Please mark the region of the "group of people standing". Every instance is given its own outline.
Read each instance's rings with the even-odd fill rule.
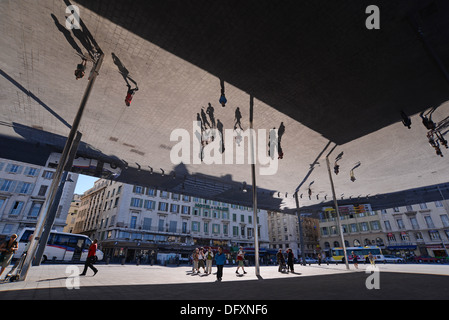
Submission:
[[[206,251],[204,248],[196,248],[192,255],[193,265],[193,273],[200,274],[200,268],[203,268],[203,272],[206,274],[211,274],[213,261],[214,259],[217,268],[217,272],[216,274],[218,282],[222,280],[223,271],[223,267],[227,258],[223,252],[223,248],[221,247],[218,248],[218,252],[214,255],[212,248],[209,247]]]
[[[219,247],[217,252],[214,254],[211,247],[206,249],[202,247],[200,248],[196,248],[192,254],[193,266],[192,272],[195,274],[199,274],[202,267],[204,274],[211,274],[213,261],[215,260],[215,264],[217,268],[216,277],[217,275],[217,282],[222,281],[224,263],[225,265],[227,258],[224,252],[222,247]],[[244,257],[245,253],[242,247],[240,247],[237,256],[237,260],[238,264],[237,267],[236,274],[240,274],[238,269],[242,268],[243,274],[247,273],[244,269]]]

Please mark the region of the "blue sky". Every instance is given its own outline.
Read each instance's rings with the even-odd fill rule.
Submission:
[[[80,173],[75,189],[75,194],[82,194],[86,191],[94,186],[94,182],[100,178],[90,176],[82,175]]]

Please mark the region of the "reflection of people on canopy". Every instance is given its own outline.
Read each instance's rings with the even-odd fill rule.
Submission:
[[[79,64],[78,63],[77,68],[74,73],[77,80],[84,77],[86,68],[87,60],[84,58],[83,57],[82,63]]]
[[[436,126],[434,122],[432,120],[432,114],[435,110],[437,108],[432,108],[431,110],[424,115],[424,112],[422,112],[421,111],[420,116],[424,125],[427,129],[432,130],[436,128]]]
[[[138,87],[136,85],[136,88],[132,89],[131,88],[131,87],[128,83],[128,89],[127,94],[125,100],[126,105],[129,106],[130,106],[130,104],[136,91],[138,91]]]
[[[234,130],[238,129],[237,128],[238,125],[242,131],[243,129],[241,125],[241,121],[242,117],[239,107],[237,107],[235,111],[235,121]]]
[[[340,159],[341,161],[342,155],[343,157],[343,152],[341,152],[336,158],[334,164],[334,171],[336,175],[339,173],[339,165],[337,165],[337,163]]]
[[[219,99],[219,101],[223,108],[224,106],[225,108],[225,104],[227,103],[227,100],[225,96],[224,90],[222,87],[221,91],[221,95]]]

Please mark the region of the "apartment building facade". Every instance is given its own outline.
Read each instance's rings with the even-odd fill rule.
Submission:
[[[297,215],[288,214],[272,211],[268,211],[268,224],[269,238],[270,242],[269,247],[276,251],[280,249],[284,252],[288,249],[292,249],[295,256],[298,257],[302,255],[300,237],[299,224]],[[316,255],[319,248],[319,220],[310,216],[302,215],[301,218],[301,225],[303,230],[304,252],[306,257],[313,257]]]
[[[179,253],[187,258],[195,247],[223,246],[230,253],[239,246],[248,247],[254,247],[254,234],[258,232],[260,247],[268,247],[267,212],[263,210],[258,210],[258,219],[254,221],[252,208],[169,192],[155,188],[131,185],[103,179],[98,179],[93,188],[82,194],[79,213],[75,225],[74,232],[86,234],[93,239],[98,239],[103,251],[113,261],[125,258],[126,262],[133,261],[140,257],[147,259],[153,252],[170,252]]]
[[[341,223],[346,246],[379,246],[385,253],[398,255],[406,258],[416,256],[444,257],[448,256],[449,244],[449,201],[445,200],[427,203],[423,203],[381,210],[373,211],[369,205],[344,206],[340,207]],[[342,246],[340,234],[337,225],[337,220],[334,208],[323,208],[320,220],[320,246],[324,252],[328,253],[330,248]]]
[[[48,195],[53,176],[55,169],[52,168],[33,165],[21,162],[0,158],[0,236],[8,236],[14,233],[19,233],[24,227],[35,227],[38,218],[42,211],[45,200]],[[63,191],[54,222],[53,229],[61,232],[66,224],[66,220],[78,176],[77,174],[69,174],[70,182],[65,183]]]

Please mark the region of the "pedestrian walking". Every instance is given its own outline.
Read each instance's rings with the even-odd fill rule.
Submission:
[[[368,257],[371,265],[375,265],[375,259],[371,252],[369,252]]]
[[[240,267],[242,268],[244,274],[248,273],[244,270],[244,258],[245,252],[243,251],[243,247],[240,247],[237,256],[237,260],[238,264],[237,269],[235,273],[238,274],[240,273],[238,272]]]
[[[294,256],[293,252],[291,248],[290,247],[287,251],[287,264],[288,266],[287,271],[289,271],[289,270],[294,273]]]
[[[318,253],[318,265],[320,266],[322,261],[322,257],[320,253]]]
[[[205,264],[205,259],[204,248],[202,248],[199,250],[198,259],[198,273],[200,268],[203,268],[203,272],[206,273]]]
[[[0,261],[1,265],[0,276],[4,272],[5,268],[9,265],[14,254],[17,250],[18,249],[17,236],[16,234],[12,234],[9,239],[3,242],[0,246]]]
[[[354,254],[353,250],[352,252],[351,252],[354,265],[357,270],[358,268],[358,256]]]
[[[81,276],[85,276],[88,268],[92,269],[93,273],[94,271],[94,277],[97,273],[98,271],[99,270],[95,268],[93,264],[96,262],[96,258],[97,242],[99,242],[95,238],[93,242],[90,246],[88,250],[88,255],[85,264],[83,272],[79,275]]]
[[[207,274],[211,274],[212,268],[212,264],[214,255],[212,251],[211,247],[209,247],[207,252],[206,255],[206,272]]]
[[[87,60],[84,58],[83,58],[81,63],[77,65],[77,67],[74,73],[77,80],[84,77],[86,68]]]
[[[223,271],[224,264],[226,260],[226,257],[224,253],[223,252],[223,248],[221,247],[218,248],[218,252],[215,256],[215,261],[217,268],[217,275],[216,273],[217,278],[217,282],[218,282],[222,281]]]

